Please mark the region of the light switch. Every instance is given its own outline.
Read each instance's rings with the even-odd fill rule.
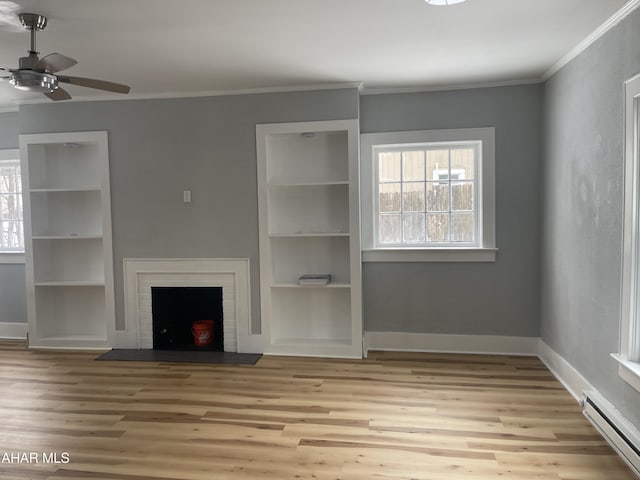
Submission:
[[[183,202],[186,203],[191,203],[191,191],[189,190],[184,190],[183,193]]]

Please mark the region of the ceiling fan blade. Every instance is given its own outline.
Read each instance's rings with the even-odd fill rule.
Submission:
[[[127,94],[130,90],[129,86],[117,83],[95,79],[70,76],[57,76],[58,82],[66,83],[102,90],[119,93]]]
[[[67,100],[72,98],[68,92],[62,88],[58,87],[58,88],[51,92],[44,92],[44,95],[54,101]]]
[[[52,53],[40,59],[32,68],[39,71],[43,70],[51,73],[55,73],[69,68],[77,64],[76,60],[61,54],[57,53]]]

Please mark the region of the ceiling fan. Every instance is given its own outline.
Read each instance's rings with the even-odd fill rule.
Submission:
[[[25,91],[40,92],[52,100],[56,101],[71,99],[71,95],[58,84],[62,83],[75,85],[107,91],[126,94],[130,92],[130,87],[122,84],[102,80],[64,75],[58,75],[56,73],[76,65],[77,61],[59,53],[53,53],[40,58],[36,49],[36,32],[45,28],[47,24],[47,18],[41,15],[21,12],[18,16],[23,27],[30,31],[31,41],[28,56],[19,58],[19,67],[15,69],[0,67],[0,71],[7,71],[10,75],[2,77],[0,79],[6,80],[16,88]]]

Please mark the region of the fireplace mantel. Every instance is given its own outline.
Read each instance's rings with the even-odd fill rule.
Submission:
[[[125,310],[125,330],[116,330],[116,348],[152,348],[151,311],[151,286],[211,286],[223,288],[224,328],[225,334],[225,351],[247,353],[261,353],[259,335],[252,335],[250,316],[249,259],[141,259],[125,258],[123,262],[124,270]]]

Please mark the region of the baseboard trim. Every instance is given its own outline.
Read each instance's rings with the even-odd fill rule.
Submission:
[[[569,392],[575,398],[577,402],[582,403],[583,397],[583,392],[590,390],[596,390],[571,364],[541,339],[539,341],[538,356],[551,372]]]
[[[535,337],[524,337],[481,335],[462,335],[390,332],[364,332],[364,355],[367,356],[368,352],[374,350],[403,351],[416,351],[450,353],[490,354],[509,355],[521,355],[534,356],[538,355],[538,345],[539,339]]]
[[[27,336],[28,326],[26,323],[6,323],[2,322],[0,325],[0,339],[7,339],[26,340]]]
[[[263,338],[261,334],[256,334],[252,335],[239,335],[237,344],[239,345],[237,349],[238,353],[263,353],[264,349]]]

